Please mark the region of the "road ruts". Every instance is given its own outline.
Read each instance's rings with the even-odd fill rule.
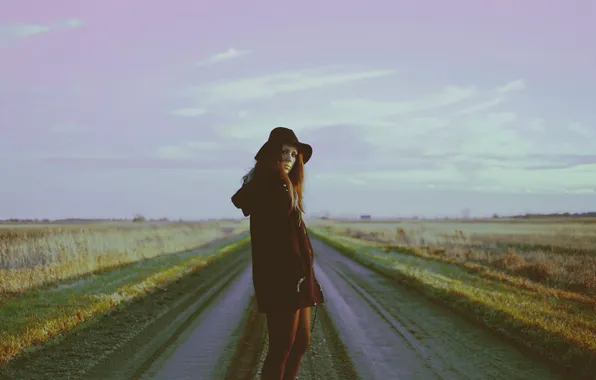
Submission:
[[[251,296],[250,269],[250,249],[233,252],[213,262],[194,274],[181,281],[182,287],[176,284],[170,287],[177,288],[178,296],[168,306],[168,310],[139,334],[111,353],[84,375],[86,380],[100,379],[105,380],[159,378],[186,378],[176,371],[189,371],[194,369],[199,378],[210,378],[210,371],[216,371],[218,365],[226,365],[223,361],[229,353],[225,352],[225,345],[220,342],[228,343],[237,333]],[[207,339],[207,345],[195,343]],[[190,353],[188,358],[180,354]],[[228,307],[228,313],[222,308]],[[180,366],[171,366],[179,362]]]
[[[404,379],[486,380],[490,379],[525,380],[536,379],[547,380],[564,378],[551,372],[547,366],[530,358],[488,332],[470,324],[452,313],[429,302],[414,292],[399,286],[393,281],[343,255],[321,241],[313,239],[316,275],[323,288],[327,301],[325,307],[349,353],[359,375],[366,380]]]
[[[357,373],[350,359],[347,351],[325,309],[321,308],[317,313],[317,317],[314,329],[311,336],[311,343],[301,362],[301,366],[296,378],[307,380],[363,380]],[[261,373],[262,367],[268,351],[268,337],[266,327],[266,316],[256,312],[256,304],[254,304],[246,329],[235,356],[224,379],[229,380],[259,380]],[[311,316],[315,312],[311,310]]]
[[[545,365],[525,356],[515,348],[410,290],[403,288],[390,279],[353,261],[317,239],[312,240],[315,253],[315,272],[325,294],[326,304],[319,308],[310,346],[302,360],[297,379],[303,380],[428,380],[432,379],[459,380],[491,379],[524,380],[528,379],[553,380],[563,378],[550,372]],[[127,344],[128,352],[134,352],[136,367],[124,368],[127,363],[123,356],[106,378],[162,379],[257,380],[269,347],[265,315],[256,312],[249,250],[240,255],[231,256],[228,261],[211,268],[202,286],[183,298],[171,312],[183,321],[173,328],[171,324],[160,324],[163,331],[151,330],[168,337],[157,344],[146,338]]]
[[[171,338],[169,343],[148,360],[147,364],[132,378],[141,380],[204,379],[220,378],[222,370],[228,365],[227,361],[232,353],[229,346],[238,344],[239,331],[238,326],[242,325],[244,317],[250,307],[253,293],[251,278],[251,271],[250,267],[242,267],[240,271],[230,267],[221,278],[221,285],[226,288],[215,298],[198,314],[189,321],[182,332]]]

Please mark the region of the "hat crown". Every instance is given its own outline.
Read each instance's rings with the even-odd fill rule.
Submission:
[[[285,144],[295,145],[303,155],[304,163],[307,163],[310,159],[312,155],[312,147],[308,144],[300,142],[293,130],[283,127],[275,127],[270,133],[267,141],[259,150],[255,156],[255,159],[258,160],[266,154],[276,153],[274,152]]]
[[[269,136],[269,140],[276,142],[297,143],[298,139],[294,132],[290,129],[283,127],[276,127],[271,131]]]

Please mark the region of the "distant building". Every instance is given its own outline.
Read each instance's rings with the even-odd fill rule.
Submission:
[[[360,218],[362,220],[369,220],[371,219],[371,215],[365,214],[366,215],[361,215]]]

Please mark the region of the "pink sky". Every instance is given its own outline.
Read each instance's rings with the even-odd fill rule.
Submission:
[[[469,207],[478,214],[596,209],[596,118],[594,114],[596,75],[596,2],[588,0],[576,1],[377,1],[373,2],[311,1],[287,3],[275,1],[232,2],[60,1],[42,3],[24,0],[0,7],[0,86],[1,170],[10,181],[0,192],[4,203],[0,217],[118,217],[140,212],[152,216],[200,218],[239,215],[229,201],[242,173],[253,163],[252,158],[273,127],[283,123],[315,147],[309,180],[309,212],[355,213],[444,215]],[[389,210],[379,199],[397,194],[411,201]],[[339,190],[344,194],[339,204],[334,194]],[[429,202],[443,196],[444,202]]]

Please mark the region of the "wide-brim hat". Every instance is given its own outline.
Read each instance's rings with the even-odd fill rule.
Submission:
[[[299,141],[296,135],[291,129],[283,127],[275,127],[270,133],[269,138],[259,150],[255,156],[255,159],[258,160],[267,154],[278,152],[284,144],[292,145],[296,147],[298,151],[303,154],[303,162],[306,164],[311,158],[313,151],[311,145]]]

